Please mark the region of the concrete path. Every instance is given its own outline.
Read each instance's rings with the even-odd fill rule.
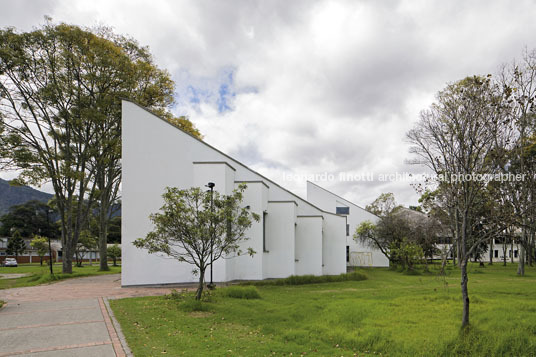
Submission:
[[[0,290],[0,300],[6,301],[7,305],[0,310],[0,357],[11,356],[52,357],[75,356],[126,356],[128,351],[119,329],[107,307],[107,298],[117,298],[169,294],[169,288],[120,288],[120,275],[115,274],[67,280],[58,283],[31,287]]]

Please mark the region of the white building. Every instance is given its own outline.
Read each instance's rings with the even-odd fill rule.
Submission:
[[[122,285],[164,284],[196,281],[197,277],[192,272],[193,266],[164,257],[148,253],[133,246],[132,241],[144,236],[153,228],[148,218],[151,213],[157,212],[163,203],[161,196],[166,186],[184,188],[203,187],[209,182],[215,183],[215,190],[223,194],[229,194],[241,183],[247,183],[243,204],[262,217],[261,222],[255,222],[246,234],[250,239],[242,244],[244,249],[250,247],[258,253],[253,256],[243,256],[219,260],[214,263],[214,281],[277,278],[306,274],[323,275],[346,273],[346,217],[335,213],[331,207],[326,211],[299,197],[220,151],[186,133],[134,103],[123,101],[122,151]]]
[[[346,225],[346,262],[348,266],[364,266],[385,267],[389,267],[389,261],[385,255],[378,249],[374,249],[364,245],[354,240],[353,236],[358,226],[365,221],[370,221],[377,224],[379,217],[369,212],[357,205],[311,182],[307,182],[307,200],[318,207],[326,211],[343,215],[347,218]]]

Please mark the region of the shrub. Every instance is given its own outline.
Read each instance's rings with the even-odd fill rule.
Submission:
[[[302,285],[307,284],[328,283],[332,282],[353,281],[357,281],[366,280],[367,278],[365,275],[357,272],[350,273],[343,274],[337,275],[324,275],[320,276],[310,275],[305,275],[297,276],[293,275],[287,278],[281,279],[266,280],[258,281],[244,282],[240,285],[253,285],[257,286],[278,285]]]
[[[253,286],[242,286],[244,287],[236,286],[232,286],[221,290],[223,296],[234,298],[243,299],[260,299],[261,297],[258,290]]]

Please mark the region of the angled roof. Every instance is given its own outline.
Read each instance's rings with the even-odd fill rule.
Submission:
[[[263,179],[267,181],[302,201],[321,212],[332,215],[343,217],[342,215],[338,215],[331,212],[325,211],[301,197],[290,191],[277,183],[254,170],[225,153],[202,140],[195,136],[185,131],[178,126],[161,117],[149,109],[129,99],[123,98],[122,101],[128,102],[135,105],[140,108],[144,110],[173,127],[188,135],[194,139],[202,143],[213,150],[214,150],[239,165],[261,177]]]

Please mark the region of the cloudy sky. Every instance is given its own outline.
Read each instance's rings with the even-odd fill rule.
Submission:
[[[473,74],[497,73],[500,65],[519,56],[524,48],[536,49],[536,1],[276,1],[180,1],[168,0],[134,1],[86,0],[28,1],[0,0],[0,27],[13,26],[21,30],[28,30],[43,23],[45,14],[57,21],[87,26],[100,25],[112,26],[117,33],[130,35],[151,49],[159,66],[169,70],[177,84],[175,114],[188,116],[203,133],[206,141],[300,195],[305,196],[305,178],[315,178],[319,184],[361,205],[369,203],[382,192],[393,192],[400,203],[414,204],[418,197],[408,180],[391,180],[381,174],[418,173],[423,169],[404,163],[410,156],[404,138],[422,110],[433,102],[435,93],[448,83]],[[352,182],[340,179],[340,174],[373,175],[373,181]],[[0,173],[0,177],[9,178],[9,173]]]

